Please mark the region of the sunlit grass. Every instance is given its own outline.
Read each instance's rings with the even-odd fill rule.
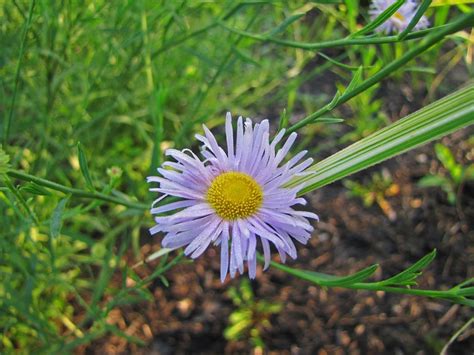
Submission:
[[[380,84],[385,79],[397,85],[405,84],[425,93],[433,100],[457,89],[443,82],[457,67],[472,76],[472,46],[466,24],[473,23],[465,6],[429,8],[428,13],[436,27],[455,22],[464,14],[467,20],[444,30],[443,35],[428,31],[428,38],[417,35],[380,41],[370,39],[359,46],[350,35],[362,29],[368,19],[367,8],[316,2],[224,1],[220,2],[136,1],[124,2],[90,1],[84,2],[0,2],[0,47],[0,101],[2,150],[9,156],[12,172],[0,185],[0,219],[2,234],[0,241],[0,326],[2,333],[0,351],[69,351],[111,333],[125,337],[128,341],[143,344],[142,340],[128,336],[106,321],[110,311],[121,305],[153,300],[153,296],[145,285],[155,279],[167,287],[166,271],[183,260],[181,255],[159,255],[154,273],[144,278],[139,277],[132,266],[146,258],[140,251],[141,244],[152,242],[147,230],[153,222],[146,209],[152,199],[148,194],[145,179],[163,160],[163,151],[167,148],[197,147],[193,137],[205,122],[210,128],[221,125],[226,111],[257,118],[270,118],[275,131],[284,110],[290,130],[301,128],[302,144],[314,156],[321,148],[314,144],[322,137],[327,142],[323,149],[331,151],[367,136],[386,125],[390,119],[383,111],[384,90]],[[322,52],[306,47],[308,43],[329,43],[342,40],[337,46],[325,46]],[[338,102],[333,100],[338,88],[343,99]],[[133,286],[124,285],[126,279],[133,280]]]

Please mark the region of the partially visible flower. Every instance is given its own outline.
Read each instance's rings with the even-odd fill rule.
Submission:
[[[228,272],[234,277],[237,270],[242,274],[246,260],[250,279],[256,277],[256,255],[257,243],[262,245],[266,269],[271,259],[270,247],[273,243],[283,263],[287,254],[294,259],[297,255],[293,239],[305,244],[310,237],[313,229],[307,218],[318,219],[315,213],[294,210],[292,206],[306,204],[305,199],[296,196],[301,186],[289,188],[283,186],[296,175],[301,175],[312,162],[311,158],[299,162],[307,152],[302,151],[286,162],[282,163],[296,139],[296,134],[292,132],[280,149],[275,148],[285,135],[282,131],[270,142],[268,119],[254,125],[250,119],[243,120],[241,116],[237,121],[237,131],[235,136],[231,116],[228,112],[225,127],[227,143],[227,152],[219,146],[213,134],[204,126],[205,136],[195,135],[203,144],[203,162],[189,148],[182,151],[168,149],[165,154],[174,158],[177,162],[165,162],[157,171],[162,175],[148,177],[148,182],[157,182],[159,187],[149,189],[162,195],[153,202],[151,213],[158,215],[175,211],[171,214],[155,217],[156,225],[150,230],[152,234],[162,232],[166,234],[161,244],[167,248],[178,248],[186,245],[185,254],[197,259],[211,244],[220,245],[221,265],[221,281],[223,282]],[[155,207],[166,196],[179,197],[178,201]]]
[[[396,32],[400,32],[407,28],[408,25],[414,16],[419,6],[416,0],[407,0],[392,16],[376,29],[375,31],[389,33]],[[369,12],[372,21],[390,6],[395,3],[395,0],[373,0]],[[425,16],[422,16],[414,28],[416,30],[426,29],[429,25],[429,22]]]

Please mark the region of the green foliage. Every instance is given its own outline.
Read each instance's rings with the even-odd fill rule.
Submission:
[[[51,219],[50,226],[50,231],[51,237],[53,240],[58,237],[61,231],[63,214],[67,203],[69,199],[69,197],[67,197],[60,200],[57,205],[53,212]]]
[[[350,148],[314,167],[330,176],[312,175],[312,188],[316,188],[462,126],[442,109],[431,111],[434,124],[443,122],[438,116],[449,119],[445,126],[436,128],[417,116],[378,132],[387,122],[380,83],[390,76],[396,84],[409,79],[414,87],[431,81],[438,88],[443,79],[434,69],[442,40],[456,43],[456,62],[461,64],[470,41],[461,32],[472,25],[473,14],[461,6],[458,11],[433,10],[437,27],[424,31],[387,36],[371,33],[400,2],[372,22],[362,22],[368,11],[356,2],[335,0],[275,2],[269,1],[142,1],[112,2],[102,0],[85,2],[39,1],[1,2],[0,106],[2,147],[0,151],[0,317],[1,340],[0,352],[67,353],[111,334],[143,346],[143,341],[108,323],[109,312],[124,305],[154,300],[147,286],[155,279],[162,281],[157,287],[168,287],[166,272],[183,259],[165,248],[144,256],[141,248],[152,220],[146,213],[152,199],[144,179],[163,161],[165,148],[197,147],[193,137],[204,122],[211,128],[222,124],[225,110],[248,116],[280,117],[280,127],[301,131],[310,150],[316,134],[331,139],[330,150],[340,142],[351,142],[367,137]],[[261,333],[271,314],[278,312],[282,306],[256,300],[247,281],[229,294],[237,306],[225,335],[232,339],[249,335],[255,347],[262,347]],[[374,266],[346,278],[319,278],[320,285],[357,285],[373,274]],[[369,150],[393,137],[398,149],[369,156],[355,148],[365,145]],[[471,98],[465,89],[450,97],[451,107],[465,108]],[[402,139],[396,135],[415,134],[421,123],[429,132],[420,140]],[[146,261],[157,266],[147,277],[134,271]],[[332,77],[330,93],[312,85],[312,80],[325,80]],[[449,291],[467,298],[472,287],[467,283]],[[366,158],[361,164],[342,167],[341,162]],[[342,132],[340,122],[348,123],[351,132]],[[417,59],[407,77],[407,65]],[[125,280],[133,280],[133,286],[128,286]]]
[[[83,176],[86,183],[86,185],[89,190],[93,191],[95,190],[89,170],[87,161],[85,153],[80,143],[78,143],[77,146],[78,154],[78,158],[81,172]]]
[[[272,266],[294,276],[321,286],[336,287],[355,289],[376,291],[377,290],[401,294],[408,294],[441,299],[452,302],[469,306],[474,308],[474,286],[474,278],[469,279],[453,287],[448,290],[442,291],[419,289],[410,287],[417,285],[416,280],[421,274],[423,270],[433,261],[436,255],[436,250],[426,255],[411,266],[394,276],[384,280],[376,282],[363,282],[373,275],[378,267],[378,265],[373,265],[366,268],[351,275],[340,277],[328,274],[293,268],[275,262],[271,262]],[[263,257],[258,257],[261,261]]]
[[[427,175],[422,178],[418,183],[419,186],[424,187],[440,187],[447,195],[448,201],[452,204],[456,204],[459,189],[464,182],[470,181],[474,181],[474,164],[470,164],[465,166],[456,162],[456,159],[449,148],[438,142],[435,146],[435,152],[438,159],[450,175],[445,175],[440,173]]]
[[[10,158],[8,154],[3,150],[2,145],[0,145],[0,177],[6,174],[8,171],[10,167],[9,160],[10,162]]]
[[[229,316],[229,324],[225,330],[224,335],[227,340],[235,341],[246,338],[250,340],[254,348],[264,349],[265,345],[261,337],[262,331],[270,326],[270,316],[278,312],[282,309],[283,305],[278,303],[271,303],[264,300],[256,300],[249,280],[243,278],[238,288],[232,286],[227,292],[233,303],[236,308]]]
[[[375,164],[453,131],[474,123],[474,85],[472,84],[442,99],[437,101],[402,119],[381,130],[374,133],[308,168],[312,172],[300,177],[295,177],[288,186],[297,186],[305,182],[305,186],[299,193],[311,191]]]
[[[362,184],[351,180],[347,180],[343,182],[346,188],[348,188],[351,196],[361,198],[364,203],[364,205],[370,207],[376,202],[390,220],[395,220],[396,214],[387,199],[389,197],[396,196],[399,192],[399,186],[393,182],[391,177],[388,171],[384,170],[380,173],[374,173],[371,178],[371,181],[367,184]]]

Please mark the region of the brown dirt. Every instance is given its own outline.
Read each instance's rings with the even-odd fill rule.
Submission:
[[[474,237],[472,222],[474,218],[474,184],[464,185],[461,202],[456,206],[449,205],[443,192],[438,189],[423,189],[416,186],[417,181],[429,171],[443,171],[433,155],[432,146],[426,146],[353,176],[354,181],[368,182],[373,171],[388,170],[401,192],[387,200],[396,213],[396,219],[391,222],[378,206],[365,207],[360,199],[348,196],[347,191],[339,182],[323,188],[309,195],[311,206],[322,217],[308,246],[299,246],[299,258],[288,262],[289,266],[340,275],[348,274],[374,263],[381,264],[374,278],[379,279],[395,274],[435,248],[439,255],[418,281],[421,288],[445,289],[474,275]],[[271,326],[262,332],[268,353],[289,354],[378,354],[382,353],[419,354],[437,353],[449,339],[473,314],[469,307],[454,305],[448,302],[418,297],[384,293],[321,288],[271,268],[266,272],[259,271],[252,286],[257,298],[284,304],[283,311],[271,317]],[[239,280],[228,280],[222,285],[219,280],[219,259],[216,249],[211,249],[194,263],[178,265],[166,274],[171,286],[166,288],[158,281],[148,285],[155,297],[154,302],[116,308],[109,318],[125,332],[143,339],[148,345],[142,349],[114,335],[96,342],[78,352],[170,354],[183,353],[248,353],[253,350],[247,340],[227,342],[222,335],[234,306],[226,291],[232,285],[238,286]],[[444,139],[444,143],[455,148],[459,159],[472,159],[473,147],[466,146],[467,129]],[[470,329],[450,347],[452,354],[472,353],[474,349],[474,330]],[[139,270],[141,277],[153,272],[153,265],[146,265]],[[155,240],[154,250],[159,248],[159,240]],[[149,253],[149,245],[144,245],[144,252]]]

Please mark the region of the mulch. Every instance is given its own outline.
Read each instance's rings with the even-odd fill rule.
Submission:
[[[456,206],[450,205],[441,189],[417,187],[417,181],[429,172],[445,172],[434,156],[432,143],[353,176],[353,180],[369,183],[371,174],[385,169],[399,187],[399,193],[386,199],[397,215],[391,221],[376,204],[366,207],[359,198],[349,196],[346,188],[340,183],[329,185],[308,195],[309,208],[317,212],[322,220],[316,224],[314,236],[306,246],[298,245],[298,259],[287,261],[288,266],[339,275],[346,275],[375,263],[381,265],[374,276],[376,280],[392,276],[436,248],[439,255],[419,279],[419,287],[433,289],[446,289],[474,275],[474,235],[473,231],[474,211],[474,183],[464,185],[460,200]],[[444,301],[412,296],[376,292],[323,288],[295,278],[273,268],[263,272],[260,267],[255,280],[251,284],[256,298],[283,305],[282,311],[271,316],[270,327],[260,329],[266,346],[265,354],[378,354],[382,353],[415,354],[427,354],[438,353],[451,337],[473,314],[469,308]],[[228,342],[222,337],[231,312],[235,309],[227,292],[229,287],[239,285],[239,279],[228,280],[222,285],[219,280],[219,250],[211,248],[194,263],[180,264],[165,274],[170,284],[167,288],[159,280],[147,286],[154,296],[154,301],[135,305],[118,307],[109,316],[109,321],[128,334],[141,338],[148,345],[140,347],[116,336],[109,336],[77,349],[77,353],[209,354],[262,352],[252,348],[248,339]],[[467,143],[467,129],[445,138],[442,142],[453,148],[459,161],[472,163],[474,148]],[[449,354],[472,354],[474,350],[474,331],[472,327],[452,343]],[[159,238],[151,240],[144,230],[142,252],[146,255],[159,248]],[[150,274],[154,268],[152,264],[141,267],[138,272],[142,278]],[[130,254],[130,266],[137,261]]]

